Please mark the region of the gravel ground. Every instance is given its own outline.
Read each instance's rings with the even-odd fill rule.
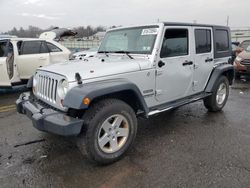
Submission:
[[[250,79],[244,79],[236,82],[230,91],[230,96],[227,104],[222,112],[209,114],[203,105],[202,101],[187,105],[170,112],[164,113],[149,119],[140,119],[138,133],[134,146],[123,159],[114,164],[107,166],[97,166],[89,162],[86,157],[81,155],[74,143],[74,138],[65,138],[41,132],[32,127],[31,121],[27,117],[17,114],[13,108],[9,108],[9,111],[0,112],[0,187],[119,187],[212,187],[249,187],[250,181]],[[18,96],[18,92],[13,94],[1,94],[0,99],[0,106],[12,105]]]

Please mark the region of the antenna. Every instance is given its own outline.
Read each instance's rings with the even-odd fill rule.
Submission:
[[[229,26],[229,16],[227,16],[227,26]]]

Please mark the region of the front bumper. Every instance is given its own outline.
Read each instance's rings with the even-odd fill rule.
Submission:
[[[31,98],[29,93],[22,93],[16,103],[17,111],[22,114],[25,114],[32,120],[33,126],[39,130],[59,135],[66,136],[71,136],[78,135],[81,131],[81,129],[83,125],[83,120],[71,117],[66,114],[66,113],[55,110],[52,109],[44,106],[35,99]]]
[[[236,73],[243,74],[250,74],[250,65],[243,65],[239,62],[236,62],[235,60],[234,65]]]

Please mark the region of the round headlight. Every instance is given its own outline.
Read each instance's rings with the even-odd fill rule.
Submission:
[[[58,94],[61,99],[63,99],[65,96],[68,90],[68,84],[67,80],[64,79],[60,81],[58,87]]]

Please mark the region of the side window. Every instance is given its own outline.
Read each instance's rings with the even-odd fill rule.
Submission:
[[[195,29],[195,38],[196,50],[196,54],[206,53],[211,52],[211,31],[207,29]]]
[[[171,57],[188,55],[188,30],[186,29],[167,29],[165,33],[160,55],[161,58],[167,57]]]
[[[227,30],[226,30],[219,29],[215,31],[216,48],[216,51],[219,52],[228,51],[229,49],[229,35]]]
[[[35,54],[39,54],[40,52],[41,41],[24,41],[22,45],[21,55]]]
[[[47,42],[47,46],[48,46],[50,52],[61,52],[62,50],[56,46],[54,44],[50,43]]]
[[[6,51],[7,45],[7,41],[3,41],[5,42],[0,42],[0,57],[6,57],[7,56]]]
[[[40,48],[40,53],[49,53],[49,51],[48,47],[47,47],[45,42],[42,42]]]

